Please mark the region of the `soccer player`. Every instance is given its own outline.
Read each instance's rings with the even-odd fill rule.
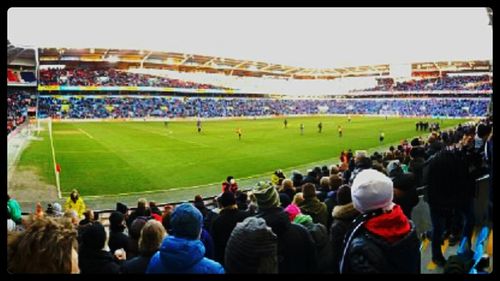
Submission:
[[[288,122],[286,118],[284,121],[284,128],[287,128]]]
[[[342,137],[343,135],[342,127],[339,125],[338,126],[338,131],[339,137]]]
[[[348,120],[349,124],[351,121],[351,117],[352,116],[348,115]]]
[[[304,124],[302,123],[301,122],[300,127],[301,135],[303,135],[304,131]]]
[[[322,131],[322,122],[319,122],[318,127],[318,133],[321,133]]]
[[[380,143],[382,143],[384,140],[385,135],[384,132],[381,132],[379,138]]]
[[[166,121],[164,121],[164,125],[167,129],[168,127],[168,122]]]
[[[197,121],[197,127],[198,133],[201,133],[201,129],[202,129],[201,125],[201,121],[199,118]]]
[[[238,135],[240,141],[242,136],[242,132],[241,128],[237,128],[236,132]]]

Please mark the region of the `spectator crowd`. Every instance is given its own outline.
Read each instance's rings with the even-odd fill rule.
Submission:
[[[399,146],[369,155],[363,151],[343,151],[338,164],[310,169],[304,174],[294,170],[288,178],[280,169],[271,175],[270,181],[257,182],[248,192],[243,192],[233,177],[228,177],[221,186],[222,193],[216,198],[217,206],[213,209],[206,207],[201,196],[196,196],[194,202],[159,208],[156,203],[141,199],[133,212],[125,204],[117,203],[116,210],[109,216],[109,227],[105,227],[86,205],[76,190],[71,193],[63,210],[54,203],[45,213],[39,206],[34,214],[22,218],[19,205],[14,198],[8,197],[8,255],[7,266],[9,273],[124,273],[156,274],[293,273],[420,273],[420,242],[411,213],[418,202],[417,187],[427,185],[425,199],[430,207],[433,261],[442,268],[447,262],[441,251],[441,243],[447,233],[470,241],[473,227],[472,204],[475,179],[489,173],[492,177],[493,120],[489,117],[477,123],[460,124],[456,129],[432,131],[427,139],[402,140]]]
[[[309,99],[305,100],[293,99],[247,98],[215,98],[146,96],[77,96],[57,97],[44,95],[39,97],[39,117],[74,118],[132,118],[155,117],[201,117],[205,118],[218,117],[266,116],[275,115],[324,114],[396,114],[404,116],[476,117],[486,115],[490,99],[470,99],[464,98],[442,99],[437,98],[425,99]]]

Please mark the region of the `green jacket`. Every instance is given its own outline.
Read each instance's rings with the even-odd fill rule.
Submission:
[[[8,211],[10,214],[12,218],[12,220],[18,224],[21,223],[22,213],[21,208],[19,204],[16,200],[11,198],[11,199],[8,200],[7,205]]]

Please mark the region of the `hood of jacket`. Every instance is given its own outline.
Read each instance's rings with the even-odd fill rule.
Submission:
[[[332,216],[334,219],[347,220],[352,220],[358,216],[360,214],[358,210],[355,209],[352,202],[351,203],[344,205],[338,205],[334,207],[332,212]]]
[[[323,211],[325,208],[326,210],[325,205],[316,198],[313,198],[305,200],[299,205],[300,208],[303,212],[316,215]]]
[[[195,240],[190,240],[176,237],[171,235],[166,237],[163,241],[159,251],[161,264],[170,272],[181,272],[190,268],[204,258],[205,250],[203,243],[199,239]]]

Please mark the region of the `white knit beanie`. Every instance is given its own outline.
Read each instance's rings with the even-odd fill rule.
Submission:
[[[373,169],[365,169],[356,176],[352,184],[351,191],[351,195],[354,207],[362,213],[382,208],[385,209],[390,209],[393,205],[392,201],[393,199],[393,183],[391,179],[385,175]]]

